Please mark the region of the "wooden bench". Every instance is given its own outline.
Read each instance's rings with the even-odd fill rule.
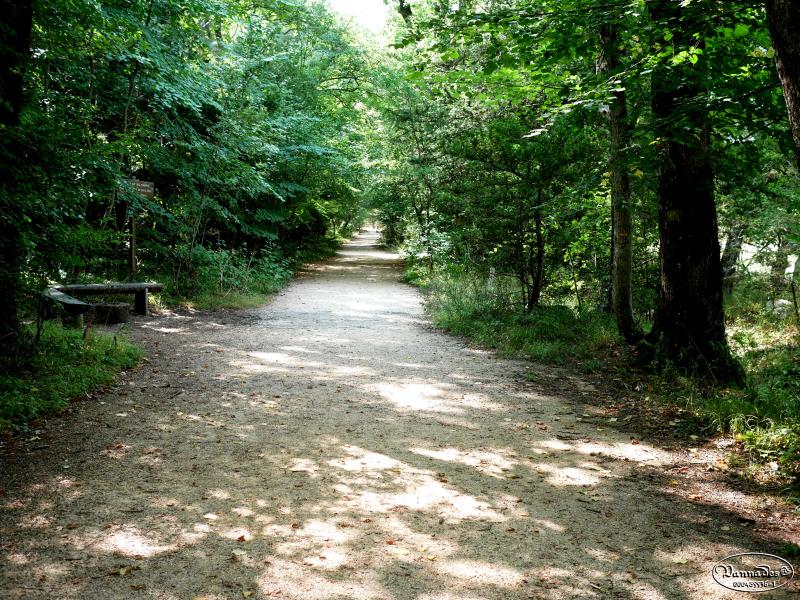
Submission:
[[[61,285],[50,288],[65,295],[72,296],[81,296],[105,294],[134,294],[134,312],[141,315],[148,315],[149,311],[148,300],[150,291],[157,292],[163,290],[163,284],[152,282],[144,282],[140,283],[120,283],[86,284]],[[77,300],[78,304],[82,301]],[[83,303],[90,307],[91,305]]]
[[[82,326],[82,316],[92,310],[92,305],[68,295],[58,289],[53,287],[42,292],[42,296],[53,303],[61,306],[64,312],[63,314],[65,322],[74,325]],[[47,320],[55,316],[52,312],[52,305],[47,306],[42,306],[41,310],[45,311],[39,314]]]

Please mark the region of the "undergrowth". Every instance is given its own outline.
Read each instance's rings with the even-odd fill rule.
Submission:
[[[503,356],[529,359],[552,364],[560,364],[577,359],[591,360],[602,349],[614,344],[618,339],[614,323],[607,314],[597,311],[577,311],[564,304],[540,305],[529,312],[521,310],[514,293],[514,283],[498,277],[490,290],[484,278],[474,278],[462,273],[437,273],[430,277],[410,271],[406,279],[419,285],[426,291],[426,306],[435,325],[454,334],[461,335],[478,344],[496,350]]]
[[[155,278],[166,284],[164,293],[154,298],[155,306],[182,306],[199,310],[234,309],[253,308],[263,304],[267,295],[278,292],[303,264],[321,259],[332,255],[344,239],[340,237],[324,237],[310,244],[285,252],[273,247],[255,254],[248,254],[244,251],[223,249],[213,250],[198,246],[182,255],[171,272],[158,274]]]
[[[97,387],[110,383],[119,371],[135,366],[141,354],[140,350],[128,342],[124,334],[111,335],[93,330],[71,329],[54,322],[45,322],[39,341],[28,349],[23,368],[0,376],[0,431],[11,426],[24,429],[30,420],[65,407],[71,399],[87,394]],[[221,250],[211,251],[199,246],[177,263],[171,273],[142,273],[142,278],[153,279],[165,284],[165,293],[151,295],[151,304],[156,307],[183,305],[200,310],[252,308],[263,304],[267,295],[279,291],[302,264],[319,260],[332,255],[344,239],[325,237],[311,244],[294,248],[289,259],[275,249],[250,256],[241,251]],[[35,339],[34,331],[26,331],[24,337],[28,341]],[[107,299],[130,301],[130,297],[107,296]]]
[[[83,329],[68,329],[54,322],[44,323],[39,342],[24,368],[13,374],[0,375],[0,430],[12,426],[24,429],[29,421],[46,413],[58,410],[66,406],[70,400],[84,395],[97,387],[110,383],[120,371],[134,366],[141,355],[140,350],[128,342],[123,333],[109,334],[88,329],[85,336]]]
[[[659,377],[655,392],[668,401],[686,406],[706,421],[713,432],[734,435],[750,460],[749,469],[755,473],[765,464],[770,474],[780,478],[798,481],[800,474],[800,329],[792,311],[776,314],[767,307],[764,282],[754,277],[743,282],[726,303],[728,337],[731,348],[745,369],[746,381],[744,388],[702,387],[692,380],[678,377]]]

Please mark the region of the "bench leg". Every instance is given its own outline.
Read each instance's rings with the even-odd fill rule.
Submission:
[[[65,312],[62,317],[62,322],[65,327],[71,328],[75,328],[84,329],[84,319],[83,314],[70,314]]]
[[[143,290],[135,293],[134,309],[134,313],[146,316],[148,315],[148,289]]]

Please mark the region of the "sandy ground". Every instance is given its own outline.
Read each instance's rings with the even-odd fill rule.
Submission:
[[[591,412],[592,384],[551,368],[500,359],[432,329],[425,320],[418,291],[401,283],[397,257],[377,249],[375,232],[362,233],[331,261],[311,267],[268,305],[253,312],[161,316],[134,322],[132,336],[149,350],[148,362],[93,399],[76,404],[70,414],[48,421],[45,431],[1,457],[0,486],[0,598],[117,599],[400,599],[435,600],[616,598],[661,600],[748,598],[714,584],[709,569],[727,554],[775,548],[751,523],[715,501],[714,493],[685,498],[687,454],[655,448],[635,435],[599,426]],[[796,586],[758,597],[796,597]],[[531,384],[524,375],[533,368],[539,374]],[[762,500],[739,495],[740,502],[756,504]]]

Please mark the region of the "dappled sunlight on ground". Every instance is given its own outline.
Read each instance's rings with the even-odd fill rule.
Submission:
[[[439,460],[458,463],[474,467],[480,472],[495,477],[504,477],[503,473],[508,471],[518,463],[498,453],[480,449],[469,452],[454,448],[440,449],[436,450],[421,448],[410,448],[410,452]]]
[[[660,493],[666,482],[642,477],[637,469],[671,464],[672,454],[611,430],[600,432],[582,422],[576,402],[521,383],[528,366],[465,348],[461,342],[417,325],[424,321],[417,292],[399,283],[395,254],[376,251],[372,234],[345,248],[333,262],[314,266],[254,318],[168,316],[143,322],[138,334],[161,356],[103,397],[106,404],[87,404],[79,417],[88,428],[65,429],[38,461],[19,461],[0,495],[0,573],[7,585],[0,597],[204,599],[273,598],[298,599],[475,600],[605,598],[664,600],[733,598],[707,576],[711,565],[726,554],[758,548],[758,537],[716,507],[688,504]]]
[[[102,535],[92,546],[95,551],[103,552],[128,557],[151,557],[155,555],[174,550],[175,545],[162,545],[146,536],[135,527],[128,527],[122,530],[109,532]]]

